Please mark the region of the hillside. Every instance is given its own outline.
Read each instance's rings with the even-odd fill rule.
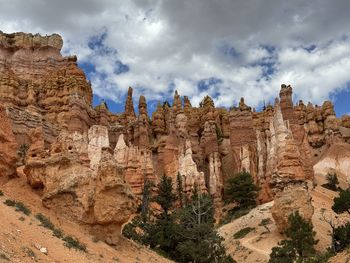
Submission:
[[[4,196],[0,196],[0,216],[1,220],[0,237],[0,262],[61,262],[70,262],[74,263],[85,262],[123,262],[127,263],[132,262],[170,262],[170,261],[141,246],[121,237],[117,245],[112,247],[101,241],[97,241],[76,223],[67,221],[52,211],[45,208],[41,205],[41,201],[37,194],[31,190],[22,174],[20,177],[1,185],[0,189],[4,192]],[[53,236],[52,231],[42,226],[40,222],[34,216],[39,213],[43,214],[53,222],[56,227],[63,230],[63,232],[77,238],[82,243],[86,245],[87,252],[84,252],[66,247],[61,239]],[[22,202],[30,209],[31,213],[28,217],[21,212],[15,211],[15,208],[7,206],[3,203],[6,199],[10,199]],[[45,254],[39,251],[39,247],[46,247],[48,252]]]

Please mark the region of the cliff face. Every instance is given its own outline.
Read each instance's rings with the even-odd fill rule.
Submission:
[[[76,57],[64,57],[60,54],[62,39],[59,35],[43,36],[20,33],[10,34],[0,33],[0,102],[5,108],[14,136],[12,149],[24,144],[30,145],[25,171],[32,186],[43,188],[43,202],[48,206],[58,207],[66,198],[77,209],[75,217],[81,220],[88,220],[89,224],[110,224],[124,221],[114,218],[113,210],[108,218],[101,220],[89,210],[103,197],[109,200],[115,196],[98,195],[105,188],[92,189],[87,180],[97,180],[101,169],[108,170],[113,176],[120,177],[120,183],[130,188],[137,201],[141,198],[144,180],[156,181],[164,174],[176,180],[178,174],[183,177],[184,189],[189,192],[197,183],[214,197],[219,207],[223,196],[223,187],[227,178],[243,170],[250,172],[261,189],[259,198],[260,202],[270,201],[289,184],[302,183],[313,178],[313,165],[328,148],[336,142],[348,143],[350,136],[350,117],[336,118],[332,103],[327,101],[321,106],[306,105],[301,101],[296,105],[292,104],[292,87],[283,85],[274,106],[269,105],[261,112],[255,112],[241,100],[238,106],[231,109],[216,108],[212,99],[207,95],[198,107],[192,107],[190,100],[175,92],[173,106],[166,102],[158,105],[151,119],[148,115],[146,97],[140,96],[138,106],[139,114],[135,114],[132,87],[128,91],[124,112],[120,114],[110,113],[105,102],[93,109],[91,85],[77,65]],[[79,168],[85,173],[76,174],[77,185],[84,185],[86,192],[80,197],[75,191],[83,191],[63,180]],[[57,170],[62,183],[53,189],[50,181],[57,177]],[[71,196],[60,197],[58,189],[75,192]],[[60,163],[67,163],[67,169],[63,171],[58,168]],[[71,143],[66,150],[61,149],[65,143]],[[124,190],[116,195],[125,195],[129,190]],[[126,199],[131,212],[133,205]],[[92,199],[85,200],[87,192]],[[35,128],[40,128],[35,132],[31,132]],[[97,211],[105,208],[93,208]]]
[[[88,129],[94,116],[91,106],[92,96],[92,90],[82,70],[77,67],[77,57],[63,57],[60,53],[63,43],[62,38],[58,35],[44,36],[20,33],[6,34],[0,32],[0,103],[9,109],[9,116],[13,123],[13,130],[18,142],[23,143],[28,143],[28,130],[37,127],[43,127],[45,134],[45,140],[51,144],[61,128],[83,132]]]

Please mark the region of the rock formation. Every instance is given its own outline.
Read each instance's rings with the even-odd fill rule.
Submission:
[[[18,148],[16,140],[14,135],[12,131],[12,126],[7,116],[6,110],[0,105],[0,176],[12,177],[16,176],[17,149]]]
[[[51,146],[46,156],[40,156],[34,154],[28,156],[24,172],[27,176],[28,182],[33,188],[42,188],[42,201],[45,206],[52,209],[70,219],[86,225],[89,231],[98,238],[105,241],[110,244],[116,244],[119,236],[121,227],[135,211],[135,199],[129,187],[125,182],[123,173],[118,167],[108,148],[104,148],[98,153],[99,159],[96,168],[92,169],[84,164],[80,159],[73,140],[70,135],[62,133]],[[41,149],[33,144],[29,150],[30,155],[33,149]],[[43,138],[40,143],[40,135],[36,138],[39,145],[44,143]],[[40,130],[32,132],[33,136],[36,134],[40,134]],[[97,139],[92,136],[92,140]]]
[[[102,153],[103,148],[107,148],[109,147],[109,143],[108,130],[106,126],[96,125],[94,125],[89,129],[88,134],[89,143],[88,146],[88,156],[90,160],[90,166],[92,169],[96,169],[101,159]]]
[[[314,179],[313,165],[336,144],[350,144],[350,116],[343,116],[340,120],[336,117],[332,103],[328,101],[321,106],[303,103],[293,104],[292,86],[282,85],[279,97],[274,106],[268,105],[260,112],[251,109],[242,98],[237,105],[229,110],[216,107],[212,98],[206,95],[198,107],[193,107],[188,97],[183,98],[176,92],[171,106],[167,101],[159,103],[151,118],[148,115],[146,98],[140,95],[137,115],[134,108],[132,87],[128,90],[123,113],[116,114],[110,112],[105,101],[93,109],[91,85],[77,64],[77,57],[64,57],[60,54],[62,39],[59,35],[44,36],[20,33],[8,34],[0,32],[0,103],[5,108],[0,110],[1,123],[0,134],[0,165],[7,175],[14,175],[17,145],[30,145],[26,158],[25,172],[30,185],[35,188],[42,188],[43,203],[49,207],[56,207],[74,219],[92,226],[120,224],[132,210],[132,196],[140,201],[145,180],[152,180],[155,184],[163,174],[172,177],[174,183],[178,174],[184,177],[185,190],[189,192],[197,184],[212,195],[217,206],[222,205],[223,189],[226,179],[242,171],[248,171],[261,189],[258,200],[262,203],[276,199],[284,199],[284,193],[289,194],[287,187],[292,185],[299,189],[305,181]],[[105,199],[126,207],[121,219],[116,218],[116,212],[101,201]],[[105,216],[94,214],[94,209],[100,213],[104,210],[109,211]],[[327,170],[319,168],[319,172],[324,174]],[[108,191],[107,180],[112,190]],[[65,201],[69,205],[61,207]]]
[[[143,187],[145,180],[155,181],[152,159],[150,151],[145,149],[141,150],[137,147],[133,145],[127,146],[124,140],[124,135],[122,134],[118,137],[118,141],[114,150],[114,158],[118,166],[124,175],[126,181],[130,186],[133,192],[136,196],[140,197],[142,194]]]
[[[184,186],[183,188],[186,193],[191,193],[191,191],[193,191],[195,186],[199,188],[198,189],[202,191],[206,191],[206,188],[204,174],[203,172],[199,172],[196,164],[193,160],[192,157],[192,153],[191,144],[189,140],[187,140],[183,154],[180,154],[179,163],[179,174],[182,178],[182,183],[183,181]]]
[[[311,197],[305,187],[298,184],[294,185],[292,184],[285,187],[282,191],[277,193],[275,197],[274,204],[271,210],[272,215],[274,219],[279,232],[283,233],[287,229],[289,225],[288,220],[289,215],[298,211],[302,217],[310,222],[313,214],[314,213],[314,209],[311,203]]]

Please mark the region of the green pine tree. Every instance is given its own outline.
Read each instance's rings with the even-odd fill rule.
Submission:
[[[169,212],[174,206],[175,200],[176,202],[176,195],[173,193],[172,178],[167,176],[163,175],[160,182],[157,187],[157,194],[154,199],[155,202],[159,204],[162,210],[162,214],[165,218],[169,216]]]
[[[149,220],[149,207],[151,199],[151,192],[153,184],[152,182],[146,179],[144,183],[144,185],[142,195],[141,214],[142,219],[145,223],[146,222]]]
[[[348,190],[342,191],[340,192],[339,197],[335,197],[334,199],[334,203],[331,209],[337,213],[348,212],[350,215],[350,189],[346,189]]]
[[[175,206],[176,196],[173,192],[172,178],[167,176],[163,175],[160,182],[157,186],[157,192],[154,200],[161,208],[160,213],[155,215],[155,220],[147,229],[147,243],[153,248],[158,250],[159,252],[172,257],[177,243],[177,237],[175,233],[176,222],[175,222],[174,217],[170,212]]]
[[[256,206],[256,199],[258,195],[259,187],[256,186],[252,177],[248,172],[244,171],[234,176],[229,178],[226,184],[225,191],[225,198],[230,202],[236,202],[240,208],[244,208]]]
[[[324,187],[333,191],[337,191],[338,190],[338,186],[339,182],[337,175],[334,173],[328,173],[326,176],[327,183],[322,185]]]
[[[177,212],[178,223],[179,222],[176,229],[178,234],[181,239],[176,248],[177,252],[175,260],[181,262],[192,262],[205,263],[218,262],[225,263],[234,262],[232,258],[226,254],[225,248],[222,243],[223,238],[219,236],[214,226],[215,219],[214,218],[214,208],[212,198],[207,194],[202,194],[195,186],[191,202]]]
[[[180,207],[183,207],[184,203],[184,199],[183,186],[183,182],[182,177],[179,172],[177,175],[177,189],[176,187],[177,194],[177,198],[179,202]]]
[[[283,240],[279,243],[279,247],[274,247],[270,255],[270,259],[269,263],[292,263],[296,261],[301,262],[306,259],[312,257],[317,253],[314,247],[319,241],[314,238],[316,233],[313,231],[313,227],[311,223],[307,222],[304,218],[300,216],[298,211],[289,216],[288,220],[290,225],[285,233],[288,239]]]
[[[343,250],[348,247],[349,247],[350,243],[350,222],[347,222],[347,223],[343,225],[336,228],[335,228],[334,232],[335,248],[336,252],[342,251]]]

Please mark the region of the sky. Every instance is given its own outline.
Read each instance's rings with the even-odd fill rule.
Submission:
[[[139,95],[145,95],[151,112],[156,106],[158,101],[172,100],[175,89],[181,95],[189,96],[193,106],[197,106],[206,94],[214,98],[215,106],[224,107],[236,106],[241,96],[245,98],[246,103],[259,109],[264,103],[273,102],[278,93],[282,83],[289,84],[293,87],[295,103],[301,98],[305,103],[310,102],[320,105],[325,100],[333,100],[338,117],[350,111],[350,28],[350,1],[344,0],[241,0],[108,0],[0,0],[0,30],[7,33],[20,31],[44,34],[58,33],[64,38],[63,55],[77,55],[79,65],[85,72],[93,87],[95,105],[105,99],[111,111],[123,111],[125,96],[130,85],[134,88],[134,101],[137,105]]]

